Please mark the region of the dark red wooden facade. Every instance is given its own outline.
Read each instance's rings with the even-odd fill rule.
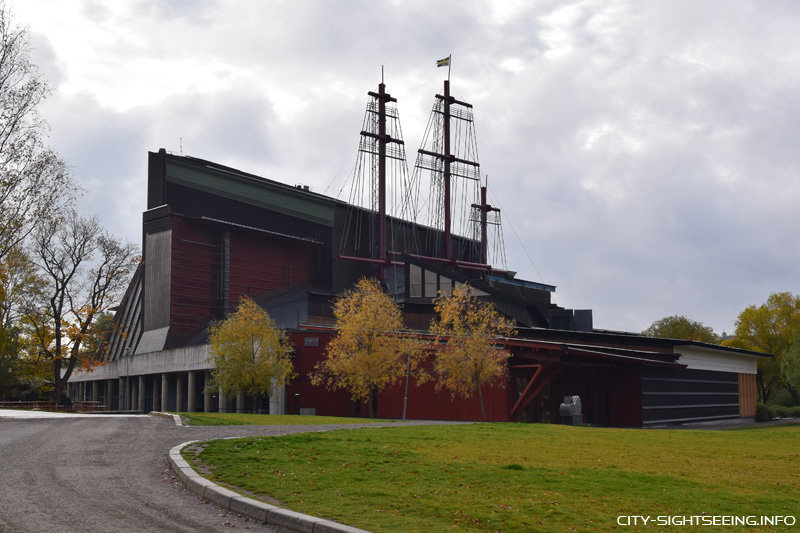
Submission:
[[[348,393],[311,385],[309,375],[325,355],[325,347],[332,334],[331,299],[365,275],[376,275],[378,266],[340,258],[368,253],[365,237],[348,230],[348,220],[369,218],[367,211],[321,195],[197,159],[160,153],[150,153],[148,184],[148,208],[143,219],[144,267],[137,272],[123,311],[118,314],[124,339],[112,342],[111,360],[126,355],[144,354],[205,343],[208,325],[233,310],[243,295],[254,297],[290,332],[295,349],[296,380],[286,388],[286,413],[312,407],[318,415],[366,416],[368,406],[352,400]],[[501,341],[512,352],[506,381],[482,390],[489,421],[561,422],[558,408],[566,396],[581,396],[584,423],[629,427],[699,417],[727,416],[733,407],[720,401],[711,406],[669,402],[680,395],[674,376],[683,375],[685,384],[706,399],[716,388],[731,396],[728,372],[683,374],[675,341],[592,331],[591,312],[562,309],[551,303],[550,294],[554,287],[515,279],[513,274],[460,269],[458,265],[429,260],[412,253],[396,253],[386,275],[404,309],[407,327],[423,331],[431,321],[435,293],[466,282],[520,325],[518,337]],[[407,390],[406,419],[480,420],[478,397],[456,398],[430,381],[420,386],[412,377]],[[402,418],[406,384],[403,379],[377,397],[377,417]],[[403,242],[418,242],[423,236],[412,223],[390,219],[388,224]],[[460,237],[454,244],[456,250],[469,250],[472,242]]]
[[[584,423],[610,426],[633,427],[642,426],[641,393],[641,372],[643,361],[620,361],[617,356],[631,353],[636,349],[607,346],[609,355],[595,360],[569,353],[569,349],[560,344],[544,349],[532,339],[514,339],[508,347],[512,350],[507,378],[500,383],[483,389],[487,420],[499,422],[547,422],[560,423],[559,407],[565,396],[578,395],[582,398]],[[336,416],[366,416],[367,406],[353,401],[342,391],[332,392],[311,384],[309,377],[317,363],[325,358],[325,347],[332,336],[332,332],[313,330],[292,332],[291,337],[296,350],[294,362],[298,376],[286,390],[291,412],[295,412],[297,394],[302,408],[314,408],[318,414]],[[412,419],[475,421],[482,419],[477,394],[468,398],[454,397],[446,390],[437,390],[435,380],[418,385],[413,375],[409,379],[405,418]],[[375,415],[380,418],[401,419],[406,391],[405,378],[394,385],[378,394]],[[535,374],[534,365],[543,367],[533,385],[544,385],[521,411],[511,412]],[[648,354],[650,363],[672,367],[675,356],[664,351],[662,356]],[[428,370],[434,355],[430,355]]]
[[[292,342],[295,348],[294,367],[298,376],[287,388],[287,400],[291,413],[296,411],[295,395],[299,395],[301,407],[315,409],[317,415],[340,416],[367,416],[368,410],[366,403],[353,401],[348,393],[341,391],[327,391],[325,387],[312,385],[309,378],[316,364],[324,359],[326,346],[332,336],[330,332],[319,331],[291,332]],[[406,408],[406,418],[411,419],[480,421],[480,411],[477,395],[470,399],[454,398],[446,391],[437,391],[433,381],[418,385],[412,375],[408,388],[408,400]],[[375,416],[379,418],[402,419],[405,390],[405,379],[377,395]],[[509,389],[504,385],[487,387],[483,391],[488,421],[509,421]],[[306,346],[306,339],[316,339],[317,346]]]
[[[197,333],[211,320],[215,304],[214,297],[216,244],[208,226],[180,216],[172,216],[172,254],[170,316],[170,325],[173,334],[186,338],[190,338]]]
[[[241,295],[260,296],[282,288],[302,286],[312,282],[312,246],[304,246],[280,240],[266,240],[260,234],[243,232],[232,232],[230,242],[230,283],[231,303],[235,303]]]

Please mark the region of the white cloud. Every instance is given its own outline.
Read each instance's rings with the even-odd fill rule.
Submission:
[[[387,88],[397,99],[409,154],[415,151],[446,70],[434,68],[434,61],[453,53],[452,82],[456,96],[474,104],[481,163],[495,198],[522,241],[505,225],[508,266],[525,277],[558,285],[556,300],[562,306],[594,309],[596,327],[639,331],[663,316],[682,313],[717,329],[731,331],[738,312],[777,291],[800,292],[800,279],[796,276],[800,157],[794,145],[800,121],[800,54],[794,45],[800,25],[800,5],[793,2],[599,1],[494,2],[489,0],[429,2],[351,1],[130,1],[126,2],[25,0],[12,6],[16,19],[30,27],[37,61],[56,91],[46,109],[54,143],[89,189],[82,206],[99,213],[110,228],[138,242],[146,176],[146,151],[164,147],[291,183],[305,183],[336,196],[352,163],[368,91],[376,89],[384,65]]]

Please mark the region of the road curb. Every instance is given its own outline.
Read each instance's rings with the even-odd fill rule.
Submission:
[[[151,411],[147,414],[150,416],[154,416],[173,420],[176,426],[186,426],[183,421],[179,415],[164,412],[156,411]]]
[[[169,451],[168,460],[171,469],[187,489],[204,499],[212,502],[229,511],[249,517],[254,520],[274,526],[305,533],[370,533],[365,530],[360,529],[278,507],[246,497],[218,485],[200,476],[181,455],[181,451],[184,447],[199,442],[195,440],[183,443],[174,447]]]

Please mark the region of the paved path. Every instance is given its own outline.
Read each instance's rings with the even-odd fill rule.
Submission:
[[[38,532],[52,530],[63,532],[157,531],[208,532],[238,530],[281,531],[225,511],[203,501],[183,487],[169,470],[166,456],[172,447],[189,440],[206,440],[231,436],[274,435],[352,426],[266,426],[196,427],[176,426],[171,419],[149,416],[50,415],[25,413],[14,418],[13,412],[0,410],[0,532]]]

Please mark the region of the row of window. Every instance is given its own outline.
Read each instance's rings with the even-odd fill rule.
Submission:
[[[408,267],[408,285],[409,291],[407,296],[411,298],[419,297],[434,298],[440,295],[446,296],[450,296],[454,288],[462,286],[464,284],[447,277],[439,274],[416,265],[410,264]],[[471,292],[473,296],[486,296],[486,293],[473,287]]]

